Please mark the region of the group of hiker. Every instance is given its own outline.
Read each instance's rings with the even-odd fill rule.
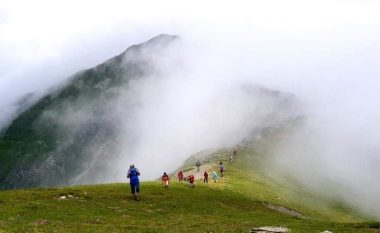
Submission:
[[[191,174],[186,177],[185,178],[182,170],[177,174],[178,180],[179,182],[186,181],[188,181],[190,185],[190,186],[194,187],[195,177],[193,174]]]
[[[139,194],[140,190],[139,183],[139,179],[140,173],[138,169],[132,164],[129,169],[128,172],[127,176],[130,180],[130,184],[131,190],[132,195],[135,200],[139,200]],[[179,171],[177,175],[178,179],[179,182],[188,181],[190,187],[195,187],[195,178],[193,174],[189,174],[186,178],[184,175],[183,170]],[[165,171],[161,178],[163,185],[166,190],[169,188],[169,183],[170,177]],[[219,161],[219,166],[220,176],[223,177],[224,170],[224,166],[223,161]],[[211,176],[214,181],[215,184],[219,178],[218,174],[214,169],[211,174]],[[207,171],[208,170],[206,170],[203,175],[203,181],[204,183],[208,183],[208,179],[209,175]],[[232,164],[237,152],[234,149],[233,153],[234,157],[230,156],[230,163]],[[199,172],[200,171],[201,163],[199,160],[196,162],[197,172]]]

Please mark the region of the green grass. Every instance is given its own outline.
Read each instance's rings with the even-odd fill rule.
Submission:
[[[137,202],[132,199],[129,190],[129,184],[125,183],[83,186],[49,189],[8,190],[0,192],[0,232],[140,232],[248,232],[252,227],[269,226],[281,226],[289,228],[294,232],[321,232],[327,230],[334,232],[380,232],[380,223],[362,216],[342,203],[306,189],[293,180],[286,177],[279,178],[274,176],[261,165],[265,162],[262,152],[254,151],[261,145],[241,147],[235,161],[232,165],[228,163],[229,153],[222,150],[210,153],[202,163],[208,162],[214,165],[213,169],[218,170],[217,164],[223,159],[226,168],[225,177],[214,183],[204,184],[198,180],[195,188],[191,188],[185,183],[180,183],[172,179],[169,190],[164,190],[159,181],[141,182],[141,200]],[[195,168],[193,158],[189,158],[182,168],[187,171]],[[292,215],[288,212],[280,211],[280,208],[298,212],[299,216]],[[59,198],[64,195],[73,197],[63,200]],[[267,206],[273,206],[279,209],[272,209]]]
[[[253,158],[260,156],[251,151],[241,151],[235,163],[231,166],[227,167],[226,176],[226,183],[231,189],[238,190],[241,194],[264,202],[287,207],[302,213],[307,218],[338,221],[343,222],[355,222],[360,221],[364,218],[358,214],[357,211],[351,209],[343,203],[324,196],[307,189],[290,178],[284,177],[279,178],[275,177],[274,172],[261,169],[259,164],[252,165],[248,160],[258,161]]]
[[[112,140],[110,133],[112,128],[99,118],[95,123],[87,118],[88,125],[84,124],[80,134],[74,134],[70,127],[63,127],[53,114],[58,116],[64,114],[68,106],[75,107],[79,110],[86,108],[85,112],[90,112],[94,115],[100,116],[108,110],[108,105],[116,96],[115,88],[123,85],[131,76],[126,77],[121,66],[123,55],[121,54],[98,66],[81,72],[71,77],[69,82],[62,86],[53,90],[29,108],[16,117],[6,130],[0,133],[0,189],[19,187],[27,187],[50,186],[57,183],[66,184],[82,170],[82,165],[87,158],[86,148],[93,148],[95,135],[102,138],[104,144]],[[33,165],[40,166],[48,157],[53,157],[56,162],[66,176],[71,175],[65,179],[56,167],[46,168],[44,174],[36,174]],[[76,143],[62,148],[60,142],[68,142],[68,134]],[[110,80],[109,87],[104,90],[96,86],[106,80]],[[101,126],[108,130],[100,130]],[[132,67],[129,74],[134,72]],[[33,172],[33,179],[29,178]],[[44,175],[50,173],[48,177]]]
[[[246,157],[255,155],[241,153],[239,159],[232,165],[226,164],[226,176],[215,184],[211,181],[208,185],[198,182],[195,188],[191,188],[185,183],[180,183],[173,180],[168,191],[164,190],[160,182],[142,182],[141,187],[141,200],[137,202],[130,197],[128,184],[110,184],[49,189],[10,190],[0,192],[0,232],[248,232],[252,227],[267,226],[282,226],[292,229],[292,232],[320,232],[326,230],[330,230],[334,232],[380,232],[378,228],[378,222],[367,221],[356,215],[346,208],[336,208],[336,203],[331,203],[303,190],[298,189],[291,191],[290,183],[278,183],[265,175],[261,170],[249,169]],[[303,214],[304,218],[297,217],[268,208],[267,203],[284,206],[294,209]],[[73,197],[63,200],[58,197],[64,195]]]
[[[208,185],[198,184],[195,188],[191,188],[184,184],[172,183],[168,191],[163,190],[159,182],[143,182],[142,187],[141,201],[137,202],[131,199],[129,193],[129,186],[125,184],[115,184],[91,186],[85,186],[57,189],[41,189],[6,191],[1,192],[0,232],[137,232],[248,232],[250,228],[255,226],[278,225],[290,228],[295,232],[316,232],[328,229],[338,232],[373,232],[370,228],[363,225],[359,228],[353,224],[314,220],[304,220],[266,208],[261,201],[253,199],[227,189],[221,188],[222,184]],[[75,197],[64,200],[58,198],[63,195],[71,195]],[[47,224],[37,224],[42,220],[48,220]]]

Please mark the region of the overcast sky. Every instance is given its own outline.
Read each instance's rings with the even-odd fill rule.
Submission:
[[[267,85],[296,92],[313,92],[323,98],[331,94],[335,95],[335,90],[328,92],[326,88],[346,87],[342,95],[365,95],[369,98],[377,98],[379,56],[380,18],[379,14],[380,2],[367,0],[345,1],[237,1],[233,3],[225,1],[190,1],[186,3],[175,1],[37,1],[0,0],[0,106],[4,115],[5,106],[24,93],[45,88],[60,81],[76,71],[93,66],[121,52],[130,45],[144,41],[160,33],[177,34],[201,46],[229,62],[230,66],[244,76]],[[322,85],[323,93],[319,92]]]

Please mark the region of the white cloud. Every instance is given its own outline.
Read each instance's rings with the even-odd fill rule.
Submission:
[[[23,95],[29,92],[45,90],[49,87],[60,82],[76,71],[93,66],[121,52],[129,45],[139,43],[160,33],[179,34],[194,51],[186,51],[199,68],[198,74],[205,79],[205,87],[210,89],[215,81],[223,87],[235,82],[251,82],[294,93],[309,104],[309,111],[325,124],[331,135],[326,135],[326,140],[336,140],[337,146],[325,145],[330,152],[322,156],[341,153],[325,162],[349,177],[358,175],[348,172],[357,161],[356,156],[371,161],[375,150],[380,136],[379,82],[380,28],[380,2],[367,0],[335,1],[224,1],[84,1],[44,1],[0,0],[0,126],[9,119],[15,110],[12,104]],[[350,154],[347,164],[339,163],[345,150],[340,149],[353,144],[359,153]],[[378,177],[377,169],[369,169],[362,177]],[[182,101],[198,101],[189,94],[189,98]],[[362,188],[354,183],[348,183],[354,188]],[[187,130],[173,128],[173,134],[177,130]],[[153,130],[160,131],[159,126]],[[347,182],[345,178],[339,181]]]

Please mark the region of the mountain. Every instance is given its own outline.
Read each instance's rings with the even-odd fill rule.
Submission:
[[[0,142],[0,189],[12,188],[59,185],[67,185],[84,170],[89,167],[96,169],[98,176],[102,175],[102,169],[106,169],[105,157],[110,156],[112,145],[118,130],[110,121],[108,113],[115,110],[112,101],[118,97],[124,88],[135,79],[147,77],[154,67],[154,57],[159,56],[162,51],[177,39],[177,36],[160,35],[142,44],[132,46],[119,55],[93,68],[85,70],[74,75],[62,86],[57,88],[20,114],[3,133]],[[95,157],[103,156],[103,160],[91,165]]]
[[[216,106],[205,106],[213,112],[210,122],[221,119],[224,124],[235,115],[248,115],[238,119],[236,127],[244,136],[234,148],[212,148],[190,156],[180,168],[187,173],[195,173],[198,180],[204,170],[218,170],[219,161],[225,162],[225,176],[215,183],[203,184],[201,180],[197,181],[196,188],[191,188],[185,183],[175,182],[174,172],[169,190],[163,191],[159,181],[142,182],[141,203],[128,198],[127,184],[95,185],[48,189],[22,189],[32,187],[52,187],[115,181],[120,151],[140,140],[144,142],[145,138],[135,138],[140,135],[129,127],[125,127],[125,121],[129,122],[128,126],[133,125],[135,106],[145,105],[136,91],[154,91],[155,85],[162,85],[161,64],[171,68],[174,64],[163,61],[171,47],[179,41],[177,36],[160,35],[144,43],[132,46],[119,55],[93,68],[82,71],[72,76],[64,83],[36,102],[33,94],[29,94],[16,103],[19,114],[0,136],[0,189],[21,189],[15,190],[1,190],[0,195],[0,232],[19,232],[29,228],[35,231],[56,231],[71,232],[79,229],[102,232],[119,231],[158,232],[247,232],[252,228],[267,227],[285,227],[295,232],[321,232],[329,229],[335,232],[378,232],[380,223],[352,208],[350,204],[306,187],[271,163],[277,155],[276,148],[292,139],[292,132],[302,127],[304,118],[299,112],[296,97],[290,94],[252,85],[229,86],[228,91],[239,95],[225,95],[225,89],[213,102]],[[147,89],[132,88],[142,84],[140,80],[151,80],[156,81]],[[202,172],[195,172],[194,163],[198,160],[202,161]],[[233,149],[238,151],[233,163],[228,163]],[[219,102],[230,101],[229,97],[234,98],[225,106]],[[147,121],[143,124],[151,127],[152,122]],[[204,134],[201,140],[206,140],[209,135]],[[163,217],[168,220],[167,224],[162,224]],[[227,135],[230,140],[236,135]],[[239,100],[246,103],[240,105]]]
[[[139,140],[145,141],[133,128],[135,107],[139,105],[144,105],[144,101],[135,96],[141,95],[133,87],[141,85],[141,81],[153,77],[156,81],[153,86],[162,84],[160,78],[166,75],[162,73],[161,66],[172,68],[173,64],[164,59],[177,53],[170,50],[178,41],[178,36],[160,35],[144,43],[132,46],[122,53],[93,68],[82,71],[69,78],[66,83],[55,89],[18,115],[0,137],[0,189],[63,186],[75,184],[104,183],[119,180],[120,170],[114,166],[123,162],[119,154]],[[266,127],[280,124],[297,115],[295,97],[289,94],[271,90],[261,87],[249,85],[242,85],[232,91],[239,97],[234,96],[233,102],[225,97],[218,97],[217,101],[222,102],[227,101],[233,109],[246,118],[237,118],[242,127],[237,124],[232,126],[238,128],[235,132],[254,135],[261,132]],[[218,105],[217,114],[229,111],[224,105]],[[245,105],[240,106],[239,100],[244,100]],[[129,122],[127,128],[123,122]],[[146,126],[152,122],[144,122]],[[235,117],[233,112],[230,117]]]

